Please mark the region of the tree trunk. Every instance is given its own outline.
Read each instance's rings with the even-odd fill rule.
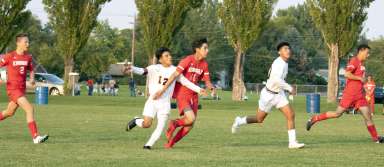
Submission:
[[[71,95],[72,90],[72,86],[71,82],[72,83],[70,79],[69,73],[73,72],[73,67],[74,63],[73,58],[65,58],[64,63],[65,67],[64,68],[64,94],[67,95]]]
[[[232,88],[232,100],[237,101],[242,101],[245,95],[246,91],[246,90],[243,79],[243,74],[244,62],[245,56],[243,52],[239,50],[236,51],[234,66],[234,70]]]
[[[339,49],[337,44],[330,44],[330,50],[331,52],[328,61],[328,76],[327,95],[327,103],[336,102],[338,93],[338,88],[339,64]]]

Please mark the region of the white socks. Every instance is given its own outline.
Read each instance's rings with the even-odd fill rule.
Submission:
[[[295,129],[292,129],[288,130],[289,143],[293,143],[297,142],[296,139],[296,133]]]
[[[143,127],[142,123],[143,125],[144,120],[141,118],[139,118],[135,120],[136,125],[142,128]]]
[[[239,122],[238,121],[239,125],[241,125],[247,124],[247,119],[246,121],[247,117],[246,116],[244,117],[240,117]]]
[[[155,142],[159,139],[165,127],[166,123],[166,122],[168,119],[168,115],[158,115],[157,125],[156,129],[155,129],[147,143],[146,142],[145,146],[153,146]]]

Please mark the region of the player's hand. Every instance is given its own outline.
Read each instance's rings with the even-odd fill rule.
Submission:
[[[208,96],[208,94],[206,90],[204,89],[200,89],[200,90],[199,94],[203,96]]]
[[[297,91],[296,93],[296,89],[292,89],[292,92],[291,90],[290,95],[296,95]]]
[[[30,82],[31,85],[34,86],[35,86],[36,83],[34,82],[36,81],[31,79]]]
[[[162,91],[164,90],[159,90],[161,91],[156,92],[153,97],[154,100],[156,100],[160,98],[164,92]]]

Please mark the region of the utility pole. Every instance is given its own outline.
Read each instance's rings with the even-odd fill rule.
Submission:
[[[133,24],[132,35],[131,50],[131,61],[132,65],[134,65],[135,49],[135,36],[136,20],[136,13],[133,17]],[[131,79],[133,79],[133,74],[131,71]]]

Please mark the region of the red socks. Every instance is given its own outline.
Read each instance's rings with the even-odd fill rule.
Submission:
[[[312,117],[311,121],[314,123],[324,120],[328,119],[327,115],[325,114],[327,113],[321,113],[323,114],[316,115]]]
[[[172,146],[179,141],[185,136],[188,134],[191,129],[189,128],[182,127],[174,137],[169,143],[170,146]]]
[[[28,125],[32,138],[35,138],[37,135],[37,127],[35,121],[31,121],[33,122],[29,122]]]
[[[175,122],[176,127],[185,126],[185,121],[182,119],[176,119]]]
[[[367,128],[371,136],[373,141],[377,141],[378,139],[378,135],[376,130],[375,125],[371,125],[367,126]]]
[[[4,117],[2,112],[0,112],[0,121],[5,119],[5,117]]]

